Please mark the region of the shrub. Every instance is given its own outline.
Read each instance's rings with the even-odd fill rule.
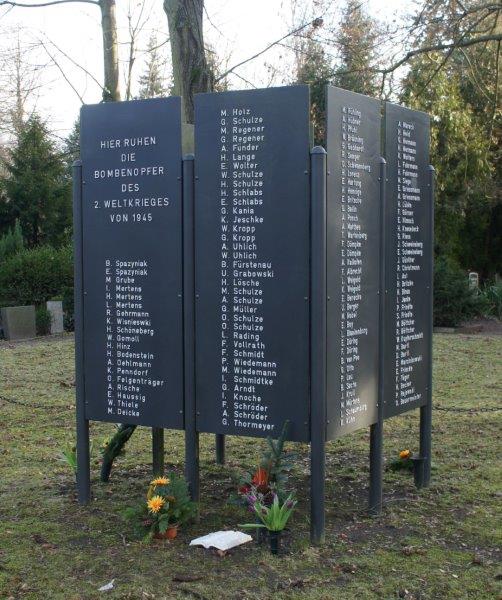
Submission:
[[[36,309],[36,325],[37,335],[49,335],[52,321],[52,316],[48,309],[45,306],[41,306]]]
[[[64,320],[64,327],[66,331],[74,331],[74,290],[73,286],[68,286],[63,288],[62,293],[62,297]]]
[[[447,257],[439,257],[435,262],[434,285],[434,326],[455,327],[482,312],[481,303],[477,290],[471,289],[466,275],[462,269]]]
[[[498,282],[484,287],[480,293],[485,305],[485,314],[496,317],[498,319],[502,319],[502,282]]]
[[[15,226],[1,237],[0,238],[0,265],[7,259],[21,251],[24,247],[23,235],[19,221],[16,220]]]
[[[30,249],[25,249],[3,262],[0,266],[0,300],[3,305],[23,305],[30,304],[41,305],[54,296],[61,296],[64,288],[73,286],[73,263],[71,246],[67,246],[57,249],[47,246],[43,246]]]

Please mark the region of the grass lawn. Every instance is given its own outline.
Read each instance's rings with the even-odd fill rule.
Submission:
[[[308,547],[308,446],[288,445],[299,452],[293,475],[301,502],[291,522],[291,533],[284,556],[274,558],[254,541],[222,557],[199,548],[188,548],[189,539],[222,528],[234,528],[249,516],[226,501],[234,487],[232,476],[241,469],[254,468],[263,442],[245,438],[228,438],[227,464],[221,468],[214,464],[214,437],[201,435],[201,495],[200,520],[182,530],[176,541],[144,544],[121,514],[125,508],[141,501],[151,474],[150,431],[139,428],[116,465],[109,484],[99,484],[99,445],[113,432],[113,426],[93,422],[91,433],[94,443],[91,505],[84,508],[77,506],[73,473],[57,458],[61,448],[74,436],[73,339],[0,346],[0,599],[84,599],[93,598],[206,600],[392,598],[444,600],[501,598],[502,567],[497,562],[501,555],[501,412],[478,410],[499,407],[502,394],[502,336],[435,335],[435,368],[432,487],[416,492],[411,473],[384,472],[385,510],[379,519],[366,516],[369,433],[365,430],[328,444],[327,481],[327,543],[321,548]],[[402,448],[418,449],[418,411],[385,422],[385,455],[389,460]],[[183,435],[177,432],[166,432],[166,470],[183,471]],[[97,588],[115,579],[113,591],[99,592]],[[5,397],[32,405],[24,406],[6,401]]]

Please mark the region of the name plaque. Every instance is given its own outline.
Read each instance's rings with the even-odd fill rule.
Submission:
[[[429,151],[430,121],[428,115],[386,102],[385,109],[385,156],[387,161],[386,244],[385,381],[385,417],[390,417],[426,404],[428,392],[432,318],[429,297],[432,281],[431,240],[432,232],[429,179]]]
[[[327,204],[327,365],[327,439],[332,439],[377,422],[378,382],[379,291],[380,205],[379,164],[380,150],[380,102],[372,98],[337,88],[327,87],[327,130],[326,141],[328,157]]]
[[[195,246],[197,430],[205,432],[253,436],[278,436],[285,421],[290,420],[289,439],[307,441],[309,437],[309,94],[306,85],[281,88],[197,95],[195,102]]]
[[[183,428],[182,247],[181,162],[181,109],[180,98],[170,98],[83,106],[81,113],[82,205],[83,305],[83,340],[86,419],[170,428]]]

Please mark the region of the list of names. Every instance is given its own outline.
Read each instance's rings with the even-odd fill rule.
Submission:
[[[150,314],[145,306],[144,297],[144,284],[149,275],[148,260],[125,261],[105,259],[106,346],[107,412],[110,415],[139,418],[142,407],[147,401],[150,390],[164,387],[165,380],[156,378],[151,374],[157,358],[153,352],[144,349],[149,346],[149,341],[156,333]]]
[[[327,361],[327,433],[329,440],[374,423],[377,416],[378,388],[378,357],[380,268],[379,264],[381,200],[379,182],[380,126],[380,106],[376,100],[338,88],[327,87],[327,142],[328,164],[327,193]]]
[[[289,422],[288,437],[300,442],[309,437],[309,172],[309,95],[307,85],[197,95],[195,99],[195,294],[195,358],[197,413],[197,429],[202,432],[259,437],[278,436],[285,422]]]
[[[413,374],[419,364],[425,359],[416,342],[424,339],[424,333],[416,319],[416,302],[419,298],[421,273],[424,267],[423,260],[424,254],[423,239],[424,233],[416,216],[423,211],[422,191],[418,182],[418,173],[416,127],[413,122],[401,120],[397,124],[397,204],[396,283],[396,309],[395,333],[396,337],[395,358],[395,376],[396,380],[394,401],[396,407],[404,406],[410,403],[422,401],[422,391],[415,388]]]
[[[267,138],[267,122],[264,116],[251,108],[229,106],[220,110],[220,165],[219,176],[221,231],[221,288],[220,311],[221,335],[221,424],[225,427],[231,425],[240,429],[273,432],[275,425],[270,418],[269,407],[264,400],[264,390],[273,388],[279,369],[278,361],[268,351],[265,330],[267,326],[264,308],[268,300],[265,282],[275,279],[274,263],[260,245],[265,219],[266,205],[273,200],[265,193],[263,149]]]
[[[365,260],[368,250],[368,234],[362,214],[372,200],[368,195],[364,174],[372,174],[372,168],[366,159],[365,139],[361,132],[362,121],[365,117],[360,109],[354,106],[343,105],[341,123],[341,253],[340,286],[341,322],[340,343],[340,427],[355,423],[358,416],[368,411],[368,405],[361,396],[361,383],[358,376],[362,350],[367,340],[369,323],[360,314],[361,303],[365,300],[363,286],[368,266]]]

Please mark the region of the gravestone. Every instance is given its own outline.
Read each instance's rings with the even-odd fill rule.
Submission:
[[[309,440],[309,95],[307,86],[196,95],[195,103],[195,245],[197,430],[222,434],[278,437],[285,421],[290,420],[289,439]]]
[[[432,285],[432,215],[429,162],[429,115],[392,104],[385,103],[385,157],[387,161],[386,247],[385,382],[385,418],[427,404],[429,392],[431,340],[432,336],[432,309],[430,300]]]
[[[47,301],[46,305],[47,309],[51,316],[50,334],[58,334],[64,332],[64,323],[62,301]]]
[[[377,419],[378,371],[380,244],[380,102],[372,98],[333,87],[327,87],[327,126],[326,145],[328,156],[327,201],[327,436],[331,439],[374,423]]]
[[[34,306],[30,305],[28,306],[4,307],[1,310],[2,325],[5,339],[10,340],[17,340],[30,339],[36,337],[36,314]]]
[[[479,289],[479,274],[476,272],[469,272],[468,279],[469,283],[469,287],[476,290]]]
[[[88,419],[175,428],[183,428],[182,249],[181,161],[181,98],[172,98],[83,106],[81,116],[83,278],[83,338],[86,415]]]

